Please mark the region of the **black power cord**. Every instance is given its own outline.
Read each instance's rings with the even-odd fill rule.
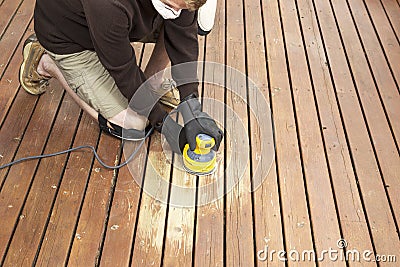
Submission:
[[[151,129],[145,136],[143,140],[141,140],[138,146],[132,153],[127,160],[119,165],[115,166],[110,166],[103,162],[97,153],[96,149],[92,146],[88,145],[84,145],[61,151],[49,154],[45,154],[41,155],[25,157],[0,166],[0,170],[25,161],[39,159],[56,156],[68,153],[82,149],[89,149],[93,151],[95,157],[102,166],[108,169],[118,169],[128,164],[137,154],[143,145],[145,141],[150,135],[153,131],[153,129]]]

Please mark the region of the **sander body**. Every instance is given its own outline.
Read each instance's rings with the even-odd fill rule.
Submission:
[[[198,134],[196,137],[196,146],[195,150],[191,150],[188,143],[185,146],[183,152],[183,163],[185,169],[188,173],[200,176],[212,174],[216,169],[216,152],[212,149],[215,144],[215,139],[205,134]]]

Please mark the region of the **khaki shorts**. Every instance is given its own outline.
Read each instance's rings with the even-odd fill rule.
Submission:
[[[92,51],[86,50],[85,51],[71,54],[60,55],[47,51],[48,55],[52,58],[62,73],[71,89],[76,92],[79,97],[94,109],[108,119],[116,115],[128,107],[128,101],[122,94],[118,88],[114,80],[106,69],[102,65],[96,53]]]
[[[128,107],[128,100],[122,94],[116,85],[115,81],[101,63],[97,55],[94,51],[85,50],[77,53],[61,55],[46,51],[49,56],[51,57],[62,73],[71,89],[76,92],[79,97],[107,119],[113,117]],[[159,36],[163,26],[163,21],[160,16],[157,16],[153,23],[153,30],[148,35],[137,41],[144,43],[155,43]]]

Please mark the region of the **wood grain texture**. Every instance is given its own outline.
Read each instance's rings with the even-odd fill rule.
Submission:
[[[268,257],[267,246],[270,250],[274,249],[278,251],[284,249],[283,240],[282,214],[281,214],[278,183],[278,178],[274,161],[275,153],[273,132],[268,128],[273,127],[269,112],[271,112],[270,107],[270,101],[268,77],[268,68],[265,41],[262,21],[263,17],[261,12],[262,8],[259,1],[245,1],[246,37],[247,73],[249,80],[250,128],[252,153],[251,157],[252,167],[252,181],[254,204],[254,214],[255,250],[258,266],[283,266],[285,262],[275,261],[271,261]]]
[[[117,170],[110,170],[105,168],[95,161],[93,165],[80,213],[69,257],[68,264],[75,265],[92,266],[98,263],[104,236],[106,229],[106,224],[110,209],[111,201],[115,186],[115,181],[117,174]],[[120,162],[121,152],[121,141],[108,135],[102,134],[98,146],[98,154],[102,156],[102,160],[107,164],[112,166],[116,165]]]
[[[225,229],[226,233],[226,264],[229,266],[253,266],[255,259],[254,248],[253,227],[252,199],[250,190],[251,186],[249,166],[249,140],[248,135],[240,132],[242,128],[246,134],[248,123],[248,118],[246,102],[246,80],[245,76],[237,73],[245,73],[245,44],[243,38],[244,31],[243,8],[241,1],[231,1],[226,7],[227,13],[226,44],[227,48],[226,63],[232,69],[228,69],[226,73],[226,103],[227,107],[226,114],[226,173],[225,195],[226,207],[226,224]]]
[[[300,29],[295,2],[290,0],[285,0],[281,2],[281,12],[289,66],[291,90],[301,150],[301,159],[309,205],[313,227],[313,236],[315,248],[317,255],[321,255],[321,251],[329,247],[334,247],[341,236],[339,225],[337,221],[336,209],[333,197],[333,192],[330,185],[330,180],[323,145],[321,134],[321,128],[312,90],[311,78],[308,73],[308,64],[304,50],[304,46]],[[337,261],[330,264],[333,266],[345,266],[344,262]]]
[[[58,186],[64,173],[64,169],[69,155],[65,154],[56,157],[48,158],[41,160],[33,181],[23,208],[21,212],[24,219],[19,221],[13,235],[13,238],[8,250],[8,253],[4,263],[7,266],[16,266],[29,265],[33,264],[36,254],[35,250],[39,245],[45,229],[47,220],[51,209],[53,200],[58,192]],[[80,107],[67,95],[60,104],[60,109],[58,113],[44,151],[45,154],[53,153],[67,149],[71,147],[76,131],[76,127],[80,114]],[[26,229],[31,229],[27,234]],[[30,240],[29,244],[25,240]]]
[[[19,76],[20,65],[22,61],[22,53],[15,53],[11,59],[8,68],[6,63],[0,63],[0,89],[2,93],[0,95],[0,124],[4,123],[4,120],[18,92],[19,87],[20,87],[18,74]],[[25,39],[31,34],[30,30],[33,25],[31,24],[29,29],[25,33],[22,38]],[[22,51],[22,42],[17,47],[17,51]],[[0,41],[0,46],[2,43]]]
[[[34,178],[36,170],[39,164],[37,160],[28,161],[18,165],[12,166],[9,171],[0,193],[0,212],[2,220],[2,226],[0,229],[0,257],[3,258],[15,226],[18,220],[22,220],[26,217],[21,213],[21,209],[24,204],[25,198],[30,189],[30,185]],[[15,158],[17,159],[29,156],[42,154],[46,143],[49,132],[51,131],[59,103],[63,95],[63,91],[58,87],[52,87],[52,89],[40,98],[26,130],[23,136],[16,136],[14,141],[20,142]],[[32,96],[24,92],[24,97],[33,97],[37,98],[37,96]],[[14,118],[16,121],[18,118]]]
[[[224,140],[217,155],[218,158],[217,169],[213,175],[199,178],[197,196],[197,201],[198,205],[197,214],[194,266],[204,266],[208,265],[215,266],[223,266],[224,262],[224,199],[221,193],[224,189],[224,171],[225,167],[224,158]],[[212,101],[216,100],[224,103],[224,86],[225,73],[223,67],[225,56],[224,52],[225,40],[225,5],[224,1],[218,1],[217,14],[216,13],[215,27],[210,34],[206,36],[205,41],[206,48],[204,56],[199,59],[206,61],[204,68],[203,77],[204,82],[203,87],[203,110],[212,116],[219,124],[223,129],[224,125],[224,107]],[[216,68],[211,62],[221,64],[220,68]],[[220,198],[213,198],[220,193]]]
[[[94,159],[93,153],[87,150],[83,150],[71,154],[66,165],[64,173],[61,182],[58,187],[58,193],[51,210],[49,221],[37,256],[36,265],[45,265],[58,266],[66,264],[68,259],[71,245],[75,238],[75,228],[79,219],[80,210],[85,196]],[[88,114],[83,113],[79,123],[74,142],[74,147],[82,145],[90,145],[97,147],[99,136],[98,126]]]
[[[335,84],[336,97],[343,116],[342,121],[346,130],[353,162],[360,188],[362,193],[362,197],[369,223],[370,231],[376,248],[378,253],[389,253],[399,245],[396,232],[396,228],[386,195],[379,171],[370,141],[361,110],[355,91],[350,70],[347,64],[346,59],[337,29],[332,29],[331,24],[335,23],[333,15],[326,3],[320,2],[316,3],[316,10],[327,10],[327,13],[318,13],[319,21],[324,39],[332,74]],[[390,231],[393,234],[387,235]],[[385,228],[385,234],[382,233]],[[388,239],[393,238],[390,242]]]
[[[351,157],[346,139],[345,132],[341,121],[339,108],[335,98],[334,90],[330,76],[322,39],[320,35],[314,10],[310,2],[301,2],[298,7],[301,20],[308,60],[310,67],[310,72],[312,76],[316,103],[322,126],[325,152],[327,156],[330,175],[337,205],[337,211],[344,239],[348,242],[350,248],[360,248],[373,250],[371,241],[369,235],[365,214],[362,203],[362,199],[358,191],[356,177],[352,166]],[[358,266],[362,266],[368,263],[362,263],[352,262],[351,265]],[[375,263],[369,263],[371,266]]]
[[[400,198],[398,180],[400,169],[399,144],[400,128],[399,51],[400,0],[338,0],[332,1],[298,0],[242,0],[218,1],[215,26],[209,35],[199,38],[200,57],[198,76],[206,80],[199,87],[204,110],[227,132],[217,156],[217,171],[212,175],[199,178],[181,171],[181,155],[173,156],[162,134],[154,133],[128,167],[115,171],[105,170],[94,158],[92,152],[84,150],[52,158],[21,163],[0,171],[0,266],[36,266],[291,266],[376,266],[377,262],[330,260],[326,254],[324,261],[283,259],[282,256],[296,256],[295,252],[314,251],[318,257],[323,250],[336,249],[338,239],[343,238],[347,243],[346,251],[371,251],[375,254],[400,256],[399,227]],[[0,0],[0,165],[21,157],[61,150],[71,146],[89,144],[97,148],[101,158],[112,165],[124,159],[139,143],[126,143],[124,151],[121,141],[99,132],[97,123],[78,108],[55,81],[51,82],[50,90],[40,96],[30,96],[20,87],[18,77],[24,40],[33,32],[34,0]],[[132,43],[137,62],[144,70],[155,44]],[[378,266],[396,266],[397,262],[387,262]],[[265,107],[266,103],[270,105],[271,117]],[[270,149],[264,154],[263,145]],[[267,176],[258,177],[259,171]]]
[[[304,185],[302,167],[301,168],[299,145],[297,138],[296,124],[292,104],[292,99],[290,91],[284,46],[283,34],[281,30],[281,21],[278,2],[274,1],[269,1],[263,6],[265,31],[268,55],[268,68],[270,72],[270,84],[272,99],[271,105],[273,116],[274,126],[274,130],[276,141],[276,155],[277,169],[279,180],[281,203],[285,240],[284,239],[285,249],[289,250],[295,248],[299,250],[308,250],[313,249],[313,242],[311,234],[311,227],[309,213]],[[310,263],[297,262],[301,265],[310,266]]]

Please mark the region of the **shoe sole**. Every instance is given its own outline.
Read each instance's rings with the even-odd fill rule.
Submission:
[[[29,54],[33,41],[32,41],[28,39],[28,40],[25,41],[22,53],[23,57],[23,61],[20,67],[19,74],[19,78],[21,87],[27,92],[33,95],[39,95],[43,93],[45,92],[39,93],[32,91],[24,85],[23,80],[23,74],[25,67],[26,62],[29,55]]]
[[[30,46],[31,48],[31,43],[29,44],[24,44],[22,53],[23,57],[23,59],[22,63],[20,67],[19,74],[19,78],[21,87],[23,87],[25,91],[26,91],[31,94],[35,94],[25,86],[24,87],[23,78],[23,73],[25,68],[25,64],[27,59],[27,54],[29,54]]]

